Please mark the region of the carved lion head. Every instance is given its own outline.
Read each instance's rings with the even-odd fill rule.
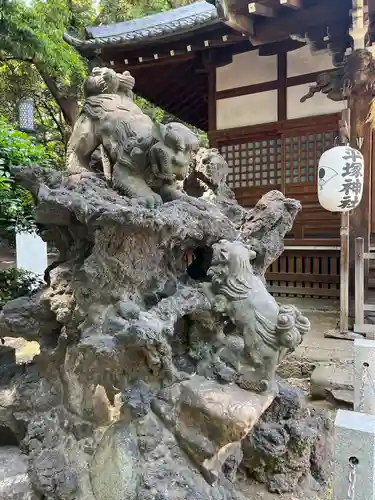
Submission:
[[[240,241],[232,241],[222,240],[213,245],[213,253],[212,264],[208,271],[207,275],[211,278],[214,291],[223,295],[232,300],[238,300],[246,297],[251,287],[251,282],[253,275],[252,267],[250,261],[254,259],[256,255],[254,251]]]
[[[155,124],[156,135],[161,143],[162,142],[173,151],[178,152],[187,152],[192,153],[198,150],[199,146],[199,141],[197,135],[184,124],[177,122],[171,122],[165,125],[163,124]]]
[[[116,72],[110,68],[104,67],[95,67],[85,81],[84,86],[84,93],[86,97],[102,94],[102,93],[113,94],[117,92],[119,87],[119,78]]]

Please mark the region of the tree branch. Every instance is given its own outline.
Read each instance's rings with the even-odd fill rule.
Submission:
[[[39,63],[34,63],[36,68],[41,76],[52,95],[59,106],[63,114],[65,120],[68,125],[73,126],[78,116],[78,104],[77,100],[71,99],[64,97],[58,87],[56,82],[48,73],[43,66]]]
[[[54,111],[52,110],[44,99],[40,97],[40,100],[43,105],[47,111],[57,127],[60,133],[61,137],[61,143],[62,141],[65,146],[66,142],[65,137],[65,133],[61,126],[61,125],[56,118]]]
[[[43,141],[45,145],[46,143],[46,126],[45,126],[43,118],[41,112],[40,114],[39,106],[36,105],[35,108],[37,113],[39,117],[39,119],[42,125],[43,131]]]
[[[50,92],[61,109],[64,119],[68,125],[73,126],[78,116],[78,101],[71,98],[66,98],[61,92],[55,80],[54,79],[43,66],[43,65],[32,57],[13,56],[6,56],[0,55],[0,61],[8,62],[11,61],[19,61],[33,64],[36,69],[39,73]]]
[[[0,61],[18,61],[25,62],[29,63],[34,64],[34,59],[30,57],[14,56],[5,56],[7,57],[0,56]]]

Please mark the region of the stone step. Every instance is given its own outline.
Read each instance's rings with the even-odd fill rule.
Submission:
[[[353,402],[354,382],[353,364],[351,363],[337,365],[333,364],[319,364],[312,373],[310,383],[311,397],[317,399],[326,399],[330,400],[333,397],[336,401],[350,404]]]

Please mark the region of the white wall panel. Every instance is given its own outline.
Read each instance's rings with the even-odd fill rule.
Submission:
[[[277,90],[273,90],[264,92],[225,99],[219,99],[217,102],[217,129],[219,130],[244,126],[248,126],[277,121]]]
[[[287,77],[291,77],[325,70],[333,68],[331,56],[327,53],[322,53],[312,54],[308,46],[305,46],[301,48],[287,53]]]
[[[305,84],[303,85],[295,86],[287,88],[287,119],[302,118],[304,117],[321,115],[339,112],[344,108],[343,102],[335,102],[328,99],[326,95],[319,93],[315,94],[315,96],[302,103],[300,101],[301,97],[305,95],[309,90],[309,86],[312,84]]]
[[[277,80],[277,56],[259,56],[258,51],[254,50],[233,56],[233,63],[216,69],[216,87],[217,91],[229,89],[271,81]]]

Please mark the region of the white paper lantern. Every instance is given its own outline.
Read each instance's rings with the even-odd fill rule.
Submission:
[[[25,98],[20,101],[19,106],[19,126],[21,130],[30,131],[34,131],[34,101],[30,98]]]
[[[363,155],[359,151],[348,146],[336,146],[324,152],[319,161],[317,181],[318,185],[318,199],[322,207],[331,212],[346,212],[355,209],[359,204],[361,200],[363,192],[364,172],[364,164]]]

